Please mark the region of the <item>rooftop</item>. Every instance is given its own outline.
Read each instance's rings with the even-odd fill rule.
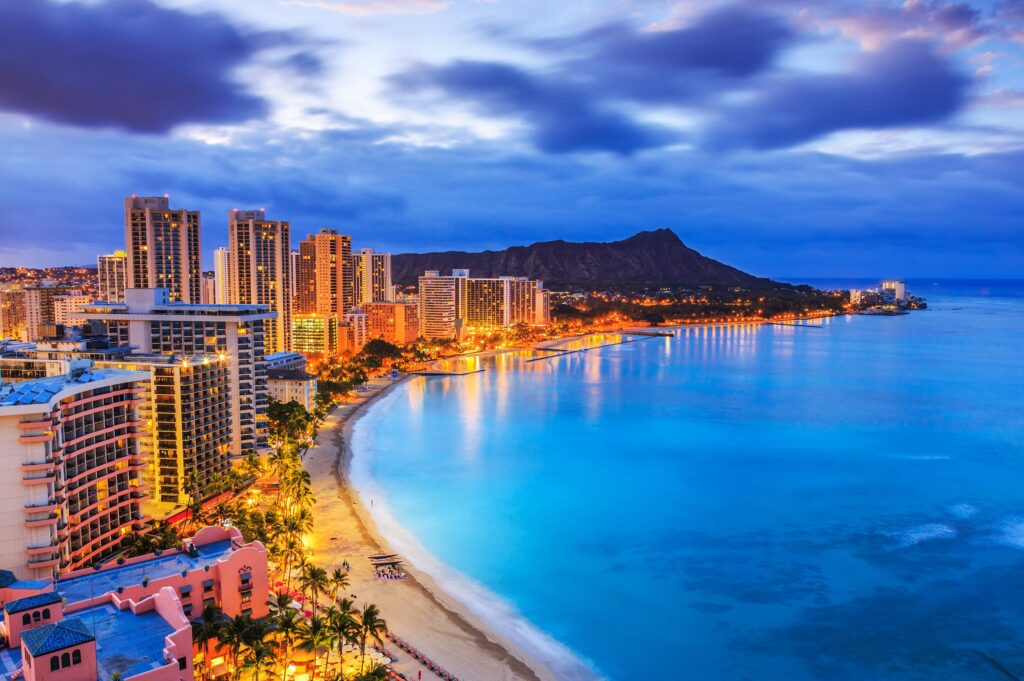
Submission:
[[[94,640],[95,638],[80,617],[71,617],[58,622],[41,626],[21,632],[21,637],[24,644],[33,657],[57,651]]]
[[[133,372],[124,371],[115,369],[92,369],[79,373],[59,376],[40,378],[0,387],[0,407],[41,404],[46,404],[59,393],[70,388],[117,377],[131,377]]]
[[[97,670],[100,681],[109,681],[116,672],[124,679],[165,665],[168,661],[164,658],[165,638],[174,631],[170,624],[155,611],[134,614],[129,610],[119,610],[109,603],[80,611],[78,615],[94,634],[97,642]]]
[[[143,562],[86,573],[78,577],[58,580],[55,585],[55,590],[65,597],[70,604],[87,600],[104,593],[115,591],[118,586],[128,586],[142,583],[145,577],[155,580],[177,574],[184,570],[193,571],[214,564],[221,558],[229,554],[234,550],[229,539],[196,547],[198,555],[194,558],[185,553],[174,549],[165,550],[162,555]]]
[[[61,595],[55,592],[48,592],[10,601],[4,604],[4,609],[8,614],[13,614],[36,608],[41,606],[53,604],[61,601]]]
[[[301,369],[267,369],[267,380],[283,380],[306,381],[315,380],[315,376]]]

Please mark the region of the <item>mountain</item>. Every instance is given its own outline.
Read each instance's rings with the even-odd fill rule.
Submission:
[[[426,270],[438,270],[447,275],[453,269],[470,269],[470,276],[483,277],[510,275],[542,279],[548,288],[575,287],[599,289],[609,287],[692,287],[708,285],[760,288],[783,286],[770,280],[756,277],[702,255],[689,247],[669,228],[640,232],[624,240],[612,242],[568,242],[561,240],[542,242],[495,251],[473,253],[454,251],[431,253],[398,254],[392,257],[393,279],[400,284],[412,284]]]

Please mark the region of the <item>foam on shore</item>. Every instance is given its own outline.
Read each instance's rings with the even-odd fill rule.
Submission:
[[[580,681],[604,678],[591,663],[526,619],[512,603],[494,593],[472,578],[447,565],[428,550],[415,535],[400,523],[388,502],[387,493],[370,472],[373,452],[373,431],[384,424],[388,409],[399,399],[401,387],[367,406],[352,427],[349,480],[379,531],[393,549],[401,554],[419,570],[431,577],[441,589],[499,634],[532,658],[543,664],[560,679]]]

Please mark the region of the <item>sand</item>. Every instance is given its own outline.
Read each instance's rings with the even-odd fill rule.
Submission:
[[[380,551],[392,552],[347,478],[352,452],[348,445],[353,425],[370,403],[401,383],[385,379],[377,379],[370,384],[378,388],[359,402],[339,407],[326,419],[313,446],[304,458],[304,465],[311,475],[316,503],[314,510],[315,526],[311,560],[331,570],[347,560],[351,566],[349,594],[355,594],[357,607],[370,602],[377,604],[392,633],[409,643],[463,681],[549,681],[556,678],[555,674],[488,628],[486,624],[438,587],[432,579],[407,561],[404,568],[409,577],[401,580],[378,579],[367,557]],[[422,678],[432,681],[440,678],[388,643],[388,648],[400,653],[395,668],[413,681],[422,670]]]

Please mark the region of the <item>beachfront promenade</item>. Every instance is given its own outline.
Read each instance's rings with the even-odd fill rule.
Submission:
[[[393,387],[396,382],[389,379],[376,379],[370,383],[370,389],[359,402],[342,405],[327,417],[303,463],[313,481],[315,528],[311,548],[311,561],[327,568],[340,567],[345,560],[351,565],[349,592],[358,605],[374,602],[386,616],[390,631],[423,654],[463,680],[526,681],[545,681],[556,677],[488,630],[486,625],[440,589],[430,578],[409,564],[402,566],[408,577],[402,579],[380,579],[368,557],[382,552],[393,552],[378,534],[375,526],[345,476],[349,453],[345,445],[350,439],[352,426],[368,403]],[[390,666],[409,678],[437,679],[436,675],[403,651],[398,651],[398,662]]]

